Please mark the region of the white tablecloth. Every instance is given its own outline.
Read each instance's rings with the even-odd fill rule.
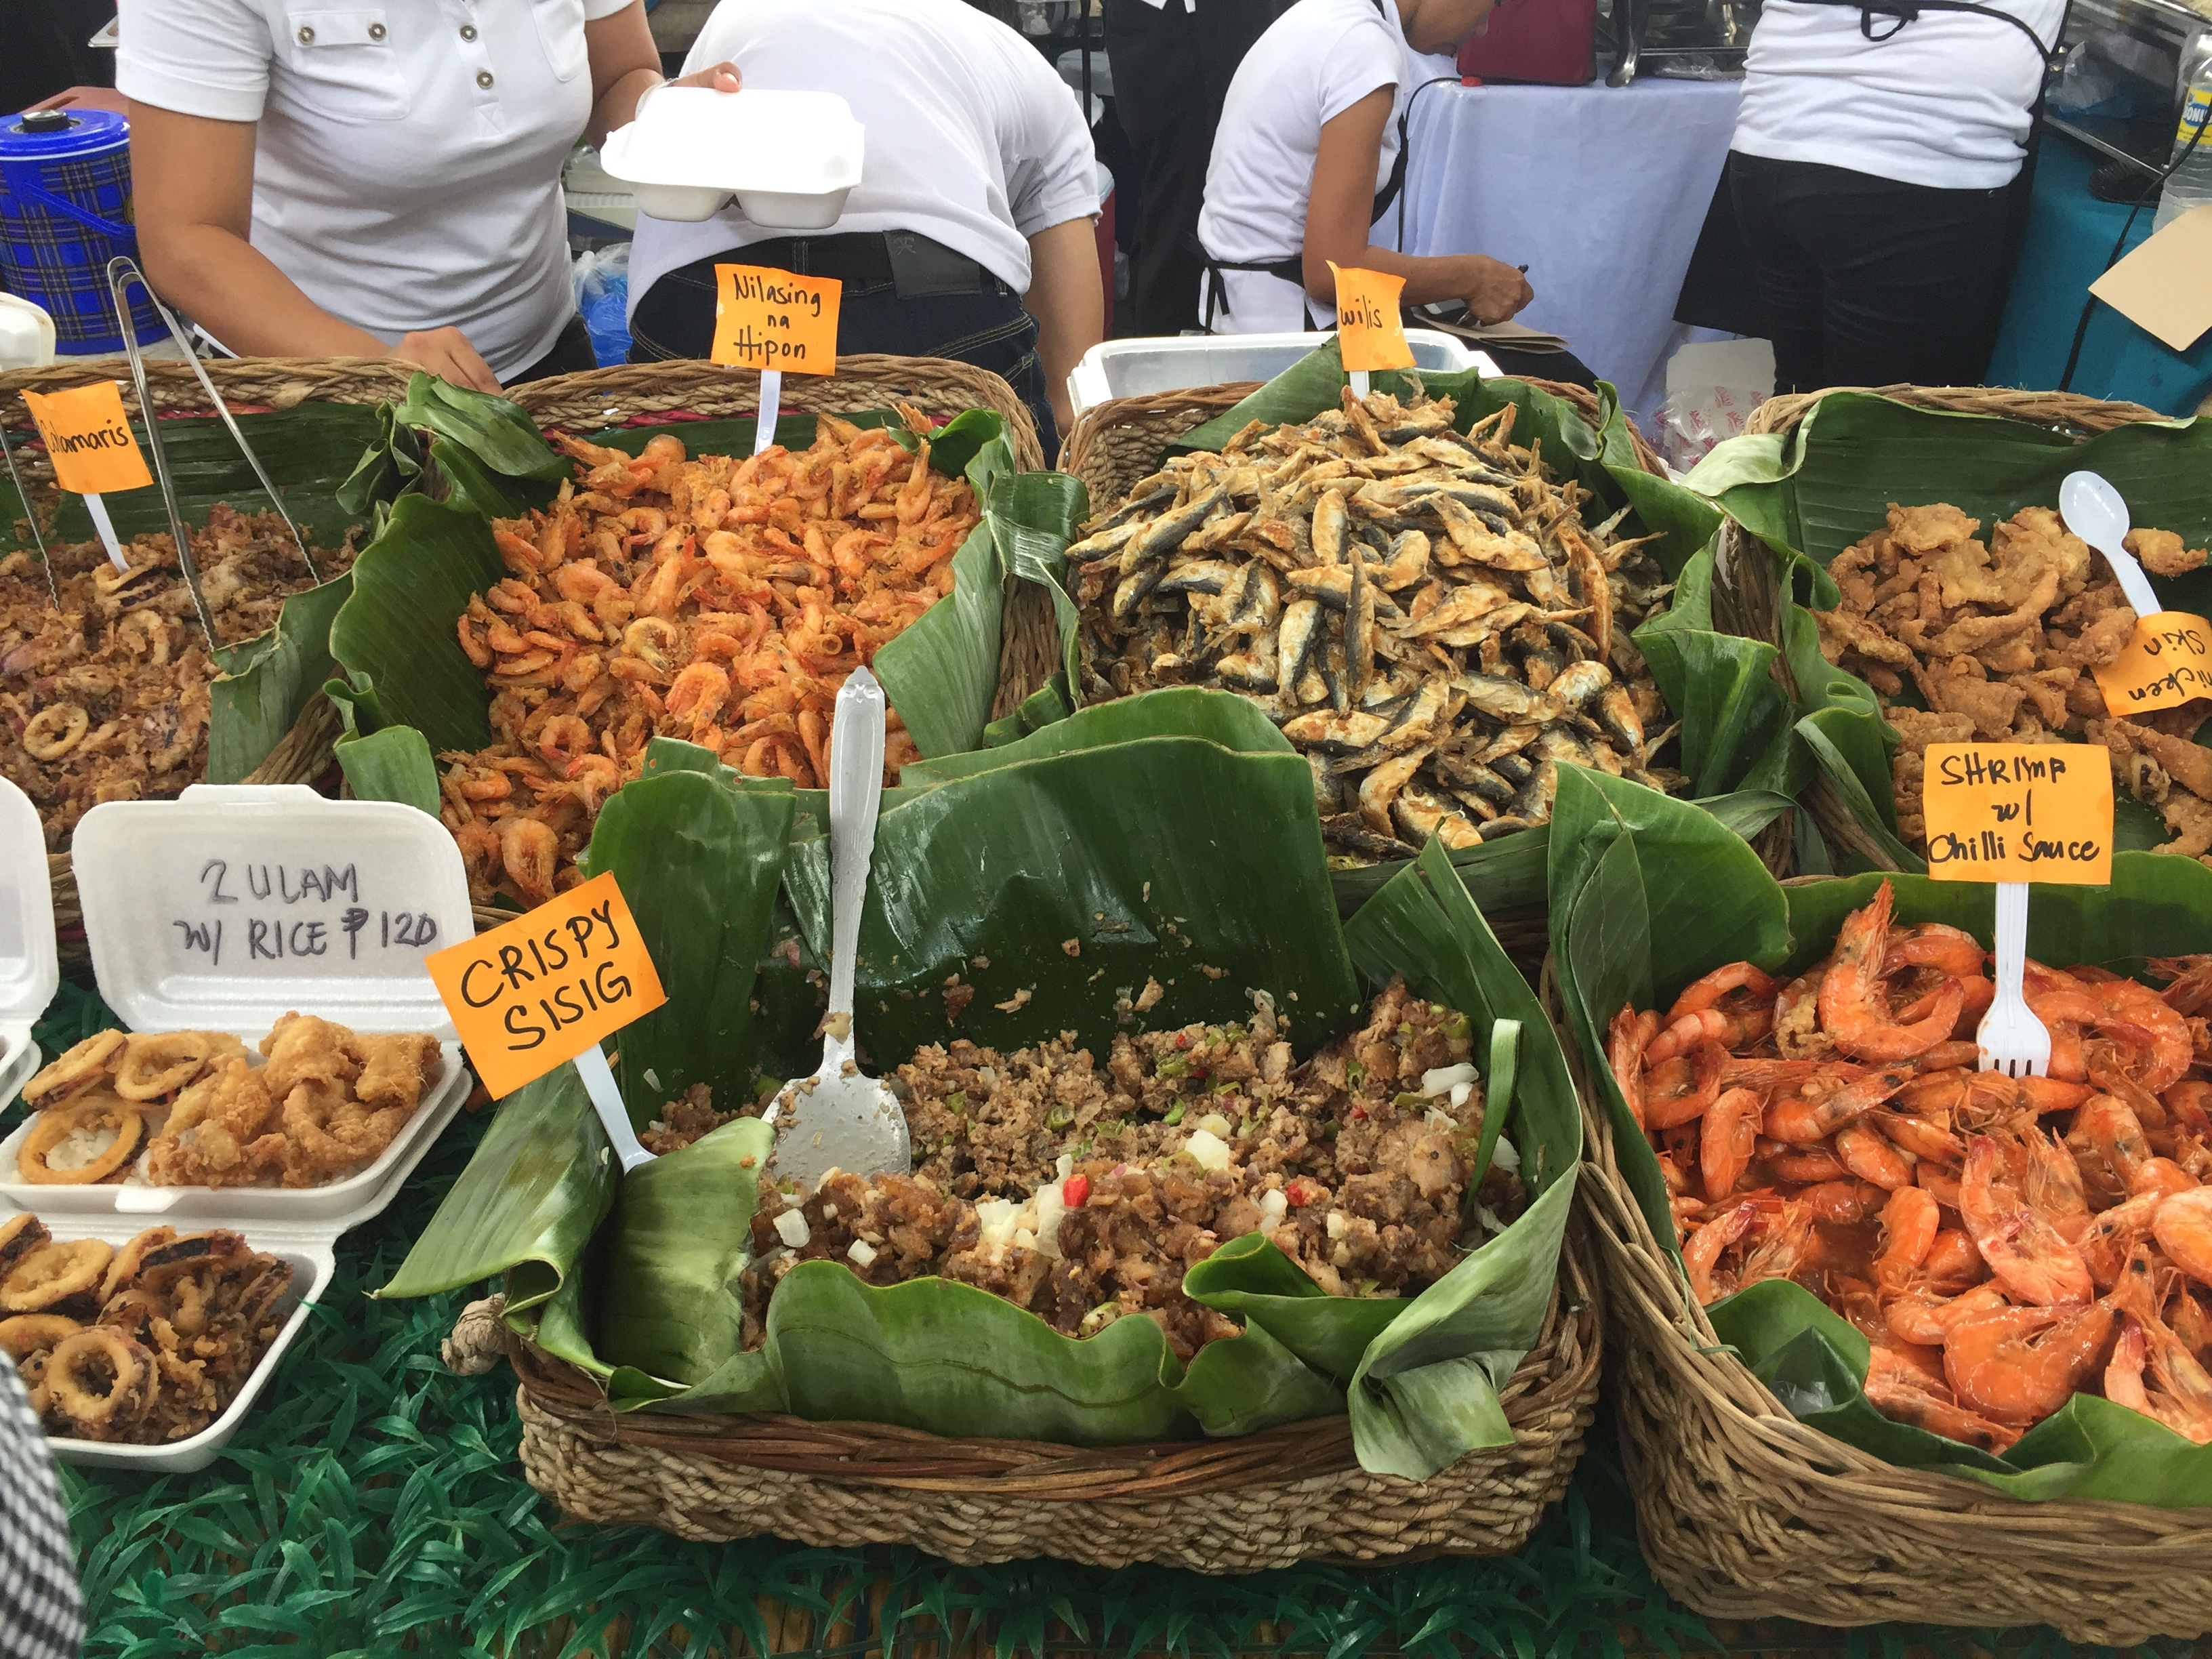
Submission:
[[[1625,405],[1645,426],[1664,397],[1664,365],[1678,336],[1673,315],[1680,284],[1723,167],[1741,83],[1646,78],[1626,88],[1439,85],[1419,94],[1410,126],[1406,252],[1420,254],[1480,252],[1528,269],[1535,299],[1519,320],[1567,337],[1578,357],[1619,389]],[[1381,230],[1395,233],[1395,211]]]

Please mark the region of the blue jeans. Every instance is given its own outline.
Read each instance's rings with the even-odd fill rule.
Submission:
[[[1048,465],[1056,454],[1059,441],[1037,351],[1038,324],[1024,308],[1019,295],[986,271],[975,293],[899,297],[892,282],[846,283],[839,307],[838,354],[874,353],[950,358],[988,370],[1006,380],[1035,418]],[[748,250],[734,249],[677,269],[659,278],[638,301],[631,319],[631,362],[710,356],[714,320],[717,263],[748,263]]]

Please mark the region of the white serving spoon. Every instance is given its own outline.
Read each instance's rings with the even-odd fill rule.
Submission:
[[[2148,579],[2123,543],[2131,529],[2130,509],[2118,491],[2099,474],[2085,471],[2070,473],[2062,483],[2059,507],[2068,528],[2107,560],[2118,580],[2128,603],[2141,618],[2162,610]]]
[[[838,695],[832,732],[829,796],[833,921],[830,999],[822,1061],[815,1075],[787,1085],[764,1116],[779,1127],[775,1162],[780,1177],[798,1180],[812,1190],[831,1169],[862,1176],[908,1171],[911,1163],[908,1127],[900,1103],[879,1080],[862,1074],[854,1058],[854,1016],[855,956],[880,803],[886,705],[882,688],[866,667],[854,668]]]

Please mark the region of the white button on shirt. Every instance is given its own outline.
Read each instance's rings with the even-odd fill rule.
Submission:
[[[501,379],[524,370],[549,351],[574,312],[559,170],[592,112],[584,22],[620,12],[630,0],[386,0],[381,5],[331,5],[325,0],[122,0],[116,84],[131,99],[179,113],[258,125],[251,241],[324,310],[392,343],[410,331],[449,325],[462,331]]]

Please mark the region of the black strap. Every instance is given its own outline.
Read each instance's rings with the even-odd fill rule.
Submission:
[[[1940,11],[1975,14],[2002,21],[2020,30],[2033,43],[2049,70],[2056,67],[2051,61],[2063,42],[2064,26],[2063,18],[2059,40],[2047,46],[2022,19],[2004,10],[1972,0],[1800,0],[1801,3],[1840,5],[1861,12],[1860,32],[1869,41],[1882,42],[1893,37],[1906,25],[1927,12]],[[1891,27],[1877,34],[1874,22],[1877,16],[1895,20]]]
[[[1407,166],[1407,123],[1406,114],[1401,113],[1398,124],[1400,142],[1391,170],[1381,191],[1374,197],[1369,222],[1370,226],[1380,222],[1399,197],[1404,185]],[[1389,18],[1383,9],[1383,0],[1370,0],[1379,15],[1387,24]]]

